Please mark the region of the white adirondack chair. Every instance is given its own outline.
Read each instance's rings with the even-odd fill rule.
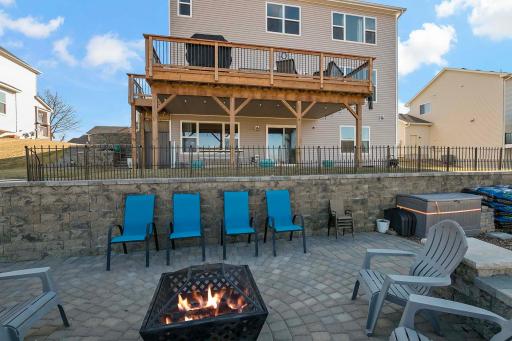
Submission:
[[[405,309],[399,327],[393,331],[389,339],[391,341],[430,341],[430,339],[414,330],[414,320],[417,313],[421,311],[432,311],[441,313],[445,313],[468,317],[491,322],[501,326],[501,331],[490,339],[493,341],[506,341],[512,338],[512,320],[508,320],[498,315],[486,310],[476,307],[456,302],[425,296],[415,295],[411,295]]]
[[[457,267],[463,259],[468,247],[464,230],[457,222],[450,220],[445,220],[430,228],[427,238],[427,242],[422,251],[418,254],[412,252],[395,250],[371,249],[367,250],[366,256],[352,295],[352,299],[356,300],[360,284],[362,284],[369,297],[369,310],[366,328],[366,334],[370,337],[373,333],[385,299],[401,306],[405,306],[411,294],[429,295],[433,287],[451,286],[451,274]],[[371,259],[376,256],[414,256],[416,260],[410,269],[409,276],[386,274],[370,268]],[[430,314],[435,330],[440,331],[435,315]]]
[[[57,307],[60,313],[64,326],[69,328],[69,323],[60,300],[55,289],[49,273],[50,267],[43,268],[31,269],[0,273],[0,280],[10,280],[37,277],[41,279],[43,292],[39,295],[10,309],[0,310],[0,341],[16,341],[23,340],[30,328],[39,320],[51,310]]]

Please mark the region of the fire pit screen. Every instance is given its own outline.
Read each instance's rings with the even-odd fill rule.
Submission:
[[[256,340],[266,319],[268,312],[259,292],[248,266],[237,266],[225,264],[211,264],[192,267],[175,272],[162,274],[160,281],[140,331],[141,337],[146,340]]]

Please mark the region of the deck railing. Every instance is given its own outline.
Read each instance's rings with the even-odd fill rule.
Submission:
[[[133,100],[140,99],[147,99],[151,98],[151,88],[149,84],[146,79],[146,76],[144,75],[129,74],[129,100],[130,104]]]
[[[354,158],[356,148],[307,146],[295,148],[244,146],[235,150],[235,159],[231,161],[229,149],[201,148],[190,146],[178,146],[170,143],[157,149],[138,146],[132,149],[132,145],[103,145],[56,147],[26,147],[27,171],[27,180],[32,181],[85,180],[102,179],[207,177],[246,176],[282,176],[328,174],[387,173],[488,171],[512,171],[512,149],[476,147],[419,147],[397,146],[373,146],[362,149],[362,159],[358,166]],[[160,160],[158,165],[151,164],[154,159]],[[132,150],[136,150],[136,155],[132,158]]]
[[[325,82],[332,81],[362,84],[371,87],[372,75],[368,70],[373,70],[373,57],[368,57],[276,47],[196,39],[149,35],[145,35],[146,43],[146,56],[147,76],[152,77],[155,68],[198,70],[209,72],[214,75],[214,79],[218,81],[220,72],[237,72],[264,77],[273,85],[275,77],[292,76],[309,79],[317,83],[321,89]]]

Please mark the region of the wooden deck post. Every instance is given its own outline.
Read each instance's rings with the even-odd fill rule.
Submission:
[[[132,166],[134,171],[137,167],[137,162],[136,158],[137,154],[137,137],[136,139],[137,121],[136,116],[137,112],[134,104],[131,104],[131,131],[130,129],[131,137],[131,146]]]
[[[152,95],[152,127],[151,131],[152,135],[152,146],[153,156],[152,163],[153,169],[157,169],[159,164],[159,145],[158,122],[158,94],[154,92]]]
[[[235,130],[235,126],[236,106],[235,97],[230,97],[229,114],[230,137],[230,164],[235,167],[235,153],[236,143],[235,139],[236,135]]]
[[[141,113],[140,122],[139,121],[140,127],[140,132],[141,152],[141,168],[144,169],[146,168],[146,154],[145,133],[145,121],[146,113],[145,111]]]
[[[297,101],[296,106],[296,147],[296,151],[295,149],[296,155],[296,163],[300,163],[301,161],[301,149],[300,149],[302,145],[302,116],[303,118],[302,111],[302,101]]]
[[[356,168],[360,168],[361,166],[362,154],[362,104],[358,103],[356,106],[356,114],[355,118],[356,122],[356,143],[355,158],[355,162]]]

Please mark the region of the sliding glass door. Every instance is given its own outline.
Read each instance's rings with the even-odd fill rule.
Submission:
[[[296,147],[296,127],[270,126],[267,129],[267,156],[268,158],[281,163],[290,164],[294,164],[296,161],[296,155],[295,151]]]

